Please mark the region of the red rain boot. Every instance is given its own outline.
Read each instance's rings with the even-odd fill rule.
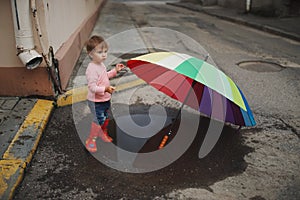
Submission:
[[[89,152],[94,153],[97,151],[96,140],[99,132],[102,131],[100,126],[97,124],[93,122],[92,121],[90,132],[90,134],[86,141],[86,148]]]
[[[105,142],[111,142],[114,140],[108,135],[107,128],[107,127],[109,123],[109,119],[106,119],[103,125],[101,126],[102,130],[99,132],[98,137],[99,137]]]

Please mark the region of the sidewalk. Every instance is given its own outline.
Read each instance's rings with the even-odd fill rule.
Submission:
[[[208,6],[204,7],[199,4],[189,3],[183,3],[177,2],[179,3],[167,3],[170,5],[186,8],[195,11],[204,13],[213,16],[217,17],[221,19],[230,21],[235,23],[244,25],[263,31],[277,35],[288,38],[293,40],[300,41],[300,25],[299,27],[300,20],[300,16],[294,17],[285,18],[281,18],[263,17],[251,14],[240,13],[236,10],[225,8],[218,6]]]
[[[0,199],[12,199],[15,190],[22,180],[26,167],[29,164],[36,149],[40,138],[54,108],[54,105],[62,106],[70,104],[75,101],[83,101],[86,95],[86,89],[83,83],[79,89],[72,89],[72,86],[69,87],[70,90],[60,97],[57,102],[33,98],[5,97],[0,97],[0,186]],[[284,18],[279,19],[271,18],[265,18],[248,14],[237,13],[237,11],[225,9],[220,7],[202,7],[198,4],[184,3],[169,3],[170,5],[184,7],[198,12],[202,12],[222,19],[241,24],[290,39],[300,41],[300,27],[299,25],[300,17]],[[124,79],[124,83],[117,88],[119,91],[142,84],[142,81],[138,81],[130,76],[128,76],[128,79]],[[106,22],[101,19],[97,21],[94,30],[99,30],[106,23],[117,23],[115,16]],[[132,28],[136,27],[130,19],[124,19],[119,21],[114,34],[122,31],[122,23],[132,23]],[[84,70],[78,66],[77,69],[81,72],[76,74],[76,77],[71,78],[77,81],[83,80]],[[87,57],[82,53],[81,58]],[[107,13],[108,17],[113,14]],[[128,27],[128,24],[123,27]]]
[[[3,97],[0,97],[0,125],[1,129],[0,136],[0,150],[1,154],[0,165],[0,199],[11,199],[15,190],[22,180],[25,169],[30,162],[34,154],[43,131],[47,124],[54,106],[53,105],[54,101],[45,100],[41,100],[33,98]]]

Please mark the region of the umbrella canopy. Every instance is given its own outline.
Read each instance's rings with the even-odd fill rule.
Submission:
[[[241,126],[252,126],[256,125],[253,115],[247,102],[243,94],[236,84],[226,75],[221,71],[209,63],[197,58],[184,54],[173,52],[156,52],[147,54],[131,59],[127,62],[127,66],[139,77],[158,90],[179,101],[201,112],[202,113],[215,119]],[[193,92],[189,92],[191,88]]]

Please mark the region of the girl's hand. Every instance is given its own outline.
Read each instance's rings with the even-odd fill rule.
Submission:
[[[111,94],[115,91],[116,88],[112,86],[108,86],[105,88],[105,92],[107,92]]]
[[[116,71],[118,72],[124,68],[125,68],[125,65],[121,63],[117,63],[119,64],[116,64]]]

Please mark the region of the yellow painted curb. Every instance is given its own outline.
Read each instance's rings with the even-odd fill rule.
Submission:
[[[54,106],[53,101],[45,100],[38,100],[26,118],[6,151],[3,156],[3,159],[12,160],[22,160],[29,163],[36,149],[42,133],[46,126],[49,119]],[[19,143],[27,139],[27,138],[35,139],[33,141],[32,148],[24,152],[20,152],[22,148],[17,148],[21,145]]]
[[[57,98],[57,102],[56,102],[58,107],[66,106],[75,103],[79,102],[84,101],[86,100],[87,92],[87,87],[85,86],[83,87],[75,88],[71,90],[70,90],[65,93],[61,95]]]
[[[146,82],[141,79],[138,79],[127,83],[121,84],[116,86],[116,90],[117,92],[127,89],[135,87],[146,83]]]
[[[86,99],[87,93],[87,86],[82,86],[84,87],[73,88],[75,89],[70,90],[63,94],[58,97],[56,102],[58,107],[64,107],[62,106],[73,105],[71,104],[76,103],[87,100]],[[127,83],[121,84],[116,86],[116,92],[117,92],[134,87],[139,86],[137,85],[145,84],[145,81],[141,80],[142,79],[138,79]]]
[[[30,162],[37,147],[42,134],[49,120],[52,111],[54,107],[53,101],[45,100],[38,100],[26,118],[13,139],[3,156],[3,160],[0,160],[0,199],[12,199],[14,194],[15,190],[22,180],[27,163]],[[26,146],[24,145],[26,142]]]
[[[14,192],[19,184],[20,184],[24,175],[24,169],[26,165],[24,161],[20,160],[0,160],[0,199],[12,199],[13,197]]]

